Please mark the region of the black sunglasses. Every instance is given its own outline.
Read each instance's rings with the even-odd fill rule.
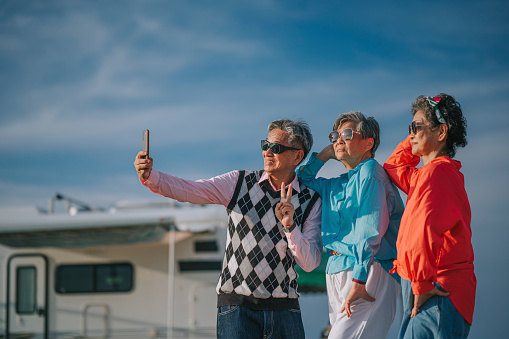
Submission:
[[[428,126],[427,124],[421,123],[416,123],[415,121],[411,121],[413,122],[409,125],[409,135],[413,133],[415,135],[421,127]]]
[[[279,154],[289,150],[300,150],[300,149],[289,147],[276,143],[270,143],[266,140],[261,140],[261,147],[263,151],[265,151],[270,148],[271,152],[275,154]]]

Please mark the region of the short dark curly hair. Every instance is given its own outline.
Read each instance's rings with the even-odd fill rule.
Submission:
[[[458,147],[465,147],[467,144],[466,133],[467,135],[467,122],[464,116],[460,105],[452,96],[442,93],[435,96],[442,98],[437,105],[445,120],[448,127],[448,132],[446,142],[446,150],[449,157],[453,158],[455,155]],[[431,129],[436,129],[441,125],[434,110],[429,103],[426,96],[421,95],[412,103],[412,115],[414,115],[421,110],[423,111],[427,120],[431,125]]]

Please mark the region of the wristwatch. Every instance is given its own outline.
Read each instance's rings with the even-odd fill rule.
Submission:
[[[295,227],[295,221],[292,226],[288,228],[283,225],[282,226],[283,232],[288,233],[290,233]]]

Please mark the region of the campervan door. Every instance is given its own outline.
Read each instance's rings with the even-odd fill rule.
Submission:
[[[48,328],[47,308],[48,302],[48,260],[45,255],[34,253],[19,253],[10,255],[7,261],[6,274],[6,278],[5,321],[5,332],[11,334],[25,335],[30,338],[37,339],[47,338]]]

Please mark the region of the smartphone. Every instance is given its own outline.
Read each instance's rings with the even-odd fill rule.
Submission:
[[[143,131],[143,151],[148,153],[147,154],[147,155],[142,158],[144,158],[148,159],[149,157],[149,131],[148,129]]]

